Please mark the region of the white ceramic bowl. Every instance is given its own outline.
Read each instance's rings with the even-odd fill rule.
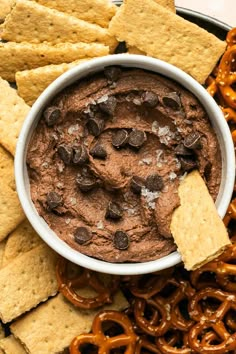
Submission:
[[[219,193],[216,202],[217,211],[222,218],[225,214],[233,191],[235,172],[235,165],[234,148],[230,132],[227,124],[220,109],[213,99],[202,86],[191,77],[179,69],[165,62],[145,56],[135,55],[119,54],[98,58],[82,64],[72,69],[65,73],[57,79],[42,93],[33,106],[28,115],[24,123],[18,140],[15,159],[15,172],[17,191],[23,208],[27,217],[34,228],[44,241],[53,249],[64,257],[75,263],[90,269],[106,273],[124,275],[143,274],[161,270],[175,265],[181,262],[181,256],[177,251],[157,260],[139,263],[111,263],[102,261],[85,255],[73,249],[63,241],[52,231],[44,220],[38,214],[31,199],[29,182],[26,164],[26,154],[28,145],[32,134],[44,109],[56,94],[66,87],[89,74],[103,70],[105,66],[114,65],[141,68],[155,72],[174,80],[182,85],[196,96],[205,108],[217,135],[221,149],[222,161],[222,178]]]

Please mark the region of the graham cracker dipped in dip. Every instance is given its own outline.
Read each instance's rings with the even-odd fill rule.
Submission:
[[[180,203],[178,192],[179,182],[192,170],[197,168],[206,182],[209,191],[214,200],[217,196],[221,179],[221,157],[218,141],[205,111],[197,99],[188,91],[173,81],[156,74],[140,69],[125,69],[118,67],[107,67],[104,71],[82,80],[61,91],[45,110],[32,137],[28,150],[27,159],[32,199],[39,213],[59,237],[75,249],[87,255],[110,262],[138,262],[155,260],[169,254],[176,249],[170,230],[170,225],[173,212]]]

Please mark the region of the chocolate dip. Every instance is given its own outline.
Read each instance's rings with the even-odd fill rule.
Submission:
[[[216,200],[221,179],[221,156],[217,139],[205,111],[197,99],[189,92],[174,82],[159,75],[138,69],[123,69],[116,67],[107,67],[105,71],[82,80],[67,88],[57,96],[45,110],[32,137],[28,150],[27,161],[31,187],[31,195],[38,212],[59,237],[75,249],[87,255],[110,262],[138,262],[154,260],[169,254],[176,249],[170,230],[170,224],[173,211],[179,204],[178,185],[188,172],[197,168],[205,180],[211,195]]]

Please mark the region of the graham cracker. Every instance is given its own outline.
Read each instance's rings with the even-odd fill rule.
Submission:
[[[3,25],[2,38],[4,40],[16,42],[27,42],[34,43],[47,42],[52,44],[56,44],[64,42],[76,43],[81,42],[91,43],[92,42],[99,42],[110,47],[112,52],[115,48],[117,43],[114,37],[109,34],[108,30],[99,26],[76,18],[59,11],[40,5],[34,1],[18,0],[10,13],[7,17]]]
[[[129,46],[134,46],[148,55],[165,61],[178,67],[193,77],[198,81],[203,84],[215,66],[218,60],[223,53],[226,47],[226,43],[220,40],[212,34],[192,23],[180,17],[151,0],[126,0],[112,19],[109,26],[110,33],[116,36],[119,41],[126,41]]]
[[[1,182],[8,186],[13,190],[15,190],[14,168],[14,162],[12,157],[11,154],[0,145],[0,170]]]
[[[29,111],[30,107],[26,104],[22,98],[18,96],[16,90],[11,87],[8,82],[0,78],[0,143],[14,156],[16,144],[21,127],[24,120]]]
[[[16,191],[13,190],[3,182],[0,179],[0,221],[1,219],[0,228],[0,242],[7,237],[9,233],[10,233],[24,220],[25,216],[21,207]]]
[[[15,79],[15,74],[16,72],[40,67],[51,64],[69,63],[82,58],[104,56],[109,54],[109,47],[99,43],[61,43],[54,46],[43,43],[38,44],[28,43],[20,43],[9,42],[5,43],[0,43],[0,76],[4,79],[14,83]]]
[[[117,8],[110,0],[66,0],[68,1],[62,0],[36,0],[36,2],[40,4],[57,10],[78,18],[82,20],[90,22],[101,26],[102,27],[108,27],[109,22],[116,12]],[[171,1],[169,0],[161,0],[164,1]]]
[[[16,258],[44,243],[35,231],[30,224],[27,219],[21,223],[9,236],[6,243],[2,260],[2,266],[5,266],[11,262]],[[1,242],[0,245],[1,247]]]
[[[49,296],[52,296],[56,294],[58,287],[55,274],[56,266],[57,256],[47,245],[43,244],[26,253],[12,261],[10,264],[0,270],[0,286],[1,290],[0,295],[0,317],[4,323],[11,321],[27,311],[37,306],[41,302],[47,300]],[[32,333],[28,328],[28,332],[32,334]]]
[[[0,23],[2,23],[7,15],[10,13],[12,5],[13,5],[14,1],[15,0],[0,0]]]
[[[225,227],[223,222],[219,216],[212,198],[208,191],[204,181],[198,171],[193,171],[187,175],[185,179],[181,181],[178,191],[180,199],[180,206],[174,210],[170,227],[175,242],[181,255],[184,265],[187,270],[194,270],[207,263],[222,253],[227,246],[231,244]]]
[[[91,329],[92,323],[95,315],[103,309],[117,310],[120,311],[130,306],[120,291],[114,297],[113,303],[96,310],[81,310],[75,307],[70,303],[60,294],[46,303],[41,305],[36,309],[32,311],[11,325],[11,331],[24,345],[28,352],[35,354],[51,354],[58,353],[70,345],[71,342],[74,337],[82,333],[88,333]]]
[[[18,95],[23,98],[28,105],[32,105],[38,97],[46,88],[50,84],[58,77],[65,72],[79,64],[90,59],[80,59],[82,60],[75,61],[71,63],[65,63],[57,65],[50,65],[34,69],[17,72],[15,76],[16,80]]]
[[[24,354],[28,353],[26,351],[20,342],[12,335],[0,340],[0,348],[4,354]]]

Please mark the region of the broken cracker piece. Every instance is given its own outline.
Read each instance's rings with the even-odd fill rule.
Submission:
[[[102,310],[107,309],[121,311],[130,306],[123,295],[120,291],[114,295],[114,299],[112,304],[104,306],[96,310],[83,310],[76,308],[60,294],[41,305],[36,309],[32,311],[11,325],[11,331],[25,346],[30,353],[56,354],[62,351],[69,346],[74,337],[82,333],[86,333],[90,332],[93,320],[96,314]]]
[[[12,261],[10,264],[0,270],[0,286],[1,290],[0,295],[0,317],[4,323],[8,322],[16,318],[22,314],[37,306],[41,302],[47,300],[49,296],[53,296],[57,293],[58,285],[56,279],[56,268],[57,256],[47,245],[43,244],[26,253]]]
[[[4,22],[1,36],[3,40],[18,42],[24,42],[36,43],[45,42],[53,44],[68,42],[72,43],[83,42],[89,43],[94,42],[98,42],[109,46],[112,53],[117,45],[117,42],[114,36],[110,36],[108,29],[103,28],[97,25],[92,24],[68,15],[62,12],[40,5],[34,1],[22,0],[18,0],[10,13]]]
[[[16,73],[16,80],[17,88],[19,96],[23,98],[27,104],[32,105],[38,97],[47,87],[51,83],[58,77],[65,72],[79,64],[90,59],[82,59],[69,63],[65,63],[57,65],[49,65],[41,67],[34,69],[21,71]]]
[[[4,79],[14,83],[15,79],[15,72],[20,71],[27,70],[51,64],[69,63],[76,60],[86,58],[105,56],[109,54],[109,47],[99,43],[61,43],[53,46],[53,45],[42,43],[38,44],[28,43],[20,43],[9,42],[5,43],[0,43],[0,76]]]
[[[27,219],[26,219],[9,235],[5,245],[4,252],[2,260],[2,266],[5,266],[11,262],[16,258],[29,251],[44,243],[32,227]],[[0,245],[1,247],[1,242]]]
[[[195,170],[187,175],[180,183],[178,191],[180,199],[180,206],[174,210],[170,227],[174,239],[182,258],[184,265],[187,270],[192,270],[196,269],[215,258],[223,252],[227,246],[231,244],[228,234],[223,222],[219,216],[212,198],[208,191],[204,181],[197,170]]]
[[[64,12],[70,15],[89,22],[94,23],[103,27],[108,27],[109,22],[116,12],[118,8],[109,0],[72,0],[34,0],[38,3],[47,7],[55,9],[59,11]],[[168,2],[173,0],[159,0],[162,1],[166,1]]]
[[[6,354],[24,354],[28,353],[26,351],[20,342],[12,335],[0,340],[0,349],[2,349],[3,353]]]
[[[16,90],[11,87],[8,82],[0,78],[0,143],[14,156],[16,144],[23,122],[27,115],[30,109],[30,107],[26,104],[22,98],[18,96]]]
[[[167,10],[152,0],[126,0],[112,19],[109,26],[110,32],[113,36],[114,34],[119,41],[126,41],[129,46],[134,46],[148,55],[165,61],[178,67],[190,75],[202,84],[206,79],[212,71],[221,55],[222,55],[226,47],[226,43],[220,40],[212,34],[194,24]]]

